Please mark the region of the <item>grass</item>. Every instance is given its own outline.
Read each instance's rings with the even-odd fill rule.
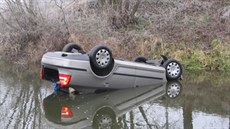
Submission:
[[[173,44],[161,43],[161,47],[157,50],[152,52],[152,57],[154,57],[160,54],[164,54],[173,58],[177,59],[182,62],[183,65],[185,69],[190,70],[203,70],[212,71],[216,70],[221,71],[230,71],[230,52],[228,48],[230,48],[229,44],[218,39],[216,39],[211,42],[209,47],[204,49],[201,45],[191,45],[189,46],[185,44]]]
[[[166,0],[161,2],[151,1],[142,1],[140,6],[134,18],[121,27],[114,27],[115,24],[120,24],[121,21],[117,20],[117,22],[111,14],[112,8],[101,12],[101,8],[92,8],[87,6],[83,6],[77,2],[70,5],[66,8],[59,7],[52,2],[47,5],[48,10],[34,10],[34,14],[41,14],[33,19],[27,11],[14,3],[9,4],[9,9],[12,7],[19,7],[19,9],[5,11],[4,16],[6,20],[0,22],[0,59],[4,59],[9,60],[18,64],[25,64],[40,63],[43,54],[49,51],[58,51],[62,50],[63,46],[69,42],[75,42],[81,44],[85,51],[89,51],[93,47],[98,44],[104,44],[112,49],[115,58],[123,58],[129,60],[141,55],[151,59],[163,54],[179,60],[183,63],[185,69],[192,70],[207,70],[212,71],[216,70],[225,71],[230,71],[230,50],[229,52],[230,45],[225,41],[229,41],[229,28],[230,23],[229,18],[225,19],[222,15],[228,13],[226,0],[215,1],[211,2],[199,0],[183,1],[174,1]],[[14,15],[19,13],[24,15]],[[214,39],[216,37],[221,39]]]

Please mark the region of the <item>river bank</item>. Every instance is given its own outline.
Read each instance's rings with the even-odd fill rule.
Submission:
[[[73,3],[65,2],[54,2],[37,4],[36,2],[18,1],[20,3],[13,3],[7,4],[0,11],[0,58],[20,65],[31,64],[39,64],[43,54],[49,51],[61,51],[64,46],[70,42],[74,42],[78,43],[83,47],[85,51],[89,51],[93,47],[98,44],[102,44],[106,45],[112,49],[115,58],[122,58],[128,60],[132,60],[136,57],[141,55],[151,59],[156,59],[161,54],[177,59],[182,62],[184,69],[189,70],[226,71],[230,71],[230,51],[229,38],[230,14],[230,4],[227,0],[209,1],[196,0],[186,1],[175,0],[173,1],[168,0],[162,1],[131,1],[123,5],[121,1],[118,9],[116,4],[101,5],[100,1],[86,2],[73,1]],[[25,9],[24,5],[28,5]]]
[[[182,63],[185,70],[196,71],[201,71],[199,70],[206,71],[230,71],[230,44],[223,42],[220,40],[213,40],[210,44],[205,46],[202,44],[191,44],[193,45],[182,43],[163,43],[155,39],[155,40],[150,39],[146,40],[146,37],[136,38],[136,40],[140,42],[131,43],[126,43],[120,42],[115,37],[111,37],[105,40],[101,40],[90,42],[91,38],[87,39],[89,41],[84,41],[84,44],[80,44],[84,49],[86,51],[90,51],[90,49],[99,44],[103,44],[111,48],[113,53],[114,57],[119,59],[132,60],[138,56],[144,56],[149,59],[161,59],[159,55],[165,55],[169,57],[169,58],[173,58],[178,60]],[[10,62],[21,65],[28,65],[39,64],[43,54],[49,51],[61,51],[63,46],[68,43],[63,43],[56,46],[48,46],[49,48],[44,47],[42,48],[34,44],[30,44],[24,49],[20,51],[16,54],[10,53],[11,51],[2,48],[1,55],[1,59]],[[79,39],[75,40],[78,44]],[[85,39],[86,38],[80,39],[80,41]]]
[[[217,39],[216,39],[211,42],[211,43],[207,45],[201,44],[194,44],[190,45],[186,44],[162,44],[159,50],[155,52],[153,52],[153,55],[161,54],[159,53],[165,54],[181,61],[185,69],[190,70],[197,70],[216,71],[214,70],[221,71],[229,71],[230,69],[230,53],[229,48],[230,50],[230,45],[227,43]]]

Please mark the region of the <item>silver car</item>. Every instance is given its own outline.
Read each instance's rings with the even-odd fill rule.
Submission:
[[[154,60],[148,60],[143,57],[138,57],[134,60],[136,61],[117,60],[113,58],[112,51],[108,47],[101,45],[96,46],[87,53],[85,53],[79,45],[74,43],[70,43],[65,46],[62,51],[54,52],[49,52],[43,55],[41,63],[41,79],[42,79],[57,83],[59,85],[63,88],[67,87],[71,87],[75,89],[79,87],[84,87],[102,89],[100,88],[112,89],[116,89],[136,87],[152,85],[159,84],[168,80],[177,80],[181,78],[182,72],[182,67],[180,63],[176,60],[172,59],[167,59],[164,55],[162,61]]]

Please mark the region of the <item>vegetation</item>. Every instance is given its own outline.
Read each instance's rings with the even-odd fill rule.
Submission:
[[[154,57],[155,56],[160,54],[160,53],[168,55],[181,61],[186,69],[189,70],[204,70],[211,71],[215,70],[228,71],[230,70],[230,63],[229,52],[230,44],[221,41],[216,39],[212,41],[208,49],[205,50],[201,48],[201,45],[194,45],[190,47],[188,47],[184,44],[161,44],[159,49],[155,52],[153,52]]]
[[[43,54],[48,51],[61,50],[66,43],[71,42],[76,42],[81,44],[86,51],[87,51],[97,44],[105,44],[112,48],[116,58],[123,58],[131,60],[136,56],[141,55],[151,58],[155,58],[158,54],[165,54],[174,58],[181,60],[186,69],[222,70],[230,70],[229,46],[230,6],[230,1],[224,0],[214,0],[210,1],[198,0],[160,0],[74,0],[6,0],[2,0],[0,7],[0,48],[1,58],[15,62],[19,64],[35,63],[39,62]]]

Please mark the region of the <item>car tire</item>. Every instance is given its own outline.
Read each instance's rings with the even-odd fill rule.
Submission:
[[[166,70],[166,77],[168,81],[173,80],[179,80],[181,76],[183,71],[182,66],[177,60],[173,59],[170,59],[166,61],[163,63],[163,66]]]
[[[65,52],[76,53],[80,53],[84,54],[85,53],[80,45],[75,43],[69,43],[65,45],[62,51]]]
[[[95,116],[94,114],[93,122],[92,124],[94,129],[98,129],[105,128],[115,129],[117,128],[116,125],[117,125],[116,116],[114,112],[111,108],[105,107],[103,107],[103,108],[96,112]]]
[[[112,53],[110,49],[108,47],[101,45],[99,45],[95,47],[90,51],[89,55],[90,61],[93,66],[98,69],[105,69],[109,67],[114,62],[113,59]]]
[[[173,99],[177,97],[181,94],[182,90],[182,84],[178,81],[171,81],[167,82],[166,94],[167,98]]]
[[[146,58],[142,56],[139,56],[135,58],[134,61],[135,62],[146,63],[147,59]]]

